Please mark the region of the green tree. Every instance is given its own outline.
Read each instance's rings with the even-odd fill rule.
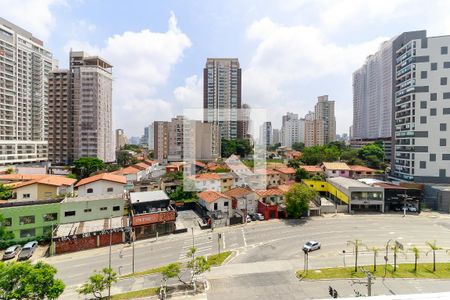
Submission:
[[[380,250],[381,249],[375,246],[371,248],[368,248],[369,251],[373,252],[374,256],[374,263],[373,272],[376,272],[377,264],[377,257]]]
[[[369,167],[376,168],[380,168],[382,161],[383,163],[384,155],[384,149],[378,144],[372,143],[364,146],[360,149],[358,153],[359,157],[365,161]]]
[[[393,271],[395,272],[397,268],[397,256],[399,252],[400,254],[401,250],[399,247],[399,244],[396,242],[391,248],[392,252],[393,250],[394,256],[394,267]]]
[[[38,262],[33,265],[28,262],[20,262],[4,263],[0,262],[0,299],[56,299],[63,293],[65,286],[61,280],[54,278],[57,271],[53,266],[42,262]]]
[[[234,154],[238,155],[242,158],[243,158],[252,153],[252,148],[248,139],[234,139],[232,140],[222,139],[221,148],[221,156],[226,158]]]
[[[305,185],[301,184],[295,184],[291,186],[291,187],[285,195],[286,201],[286,211],[289,217],[294,218],[299,218],[308,211],[310,201],[316,197],[316,192],[309,187]]]
[[[125,150],[119,150],[121,151],[117,151],[116,156],[117,164],[122,167],[126,167],[134,163],[133,156],[129,151]]]
[[[287,167],[291,167],[295,169],[299,168],[300,164],[300,161],[298,160],[292,159],[290,160],[289,160],[287,165],[289,166]]]
[[[305,149],[305,144],[301,142],[297,142],[292,144],[292,149],[298,151],[303,151],[304,147]]]
[[[76,170],[76,172],[80,179],[90,176],[93,173],[104,169],[106,167],[105,166],[104,162],[100,159],[93,157],[83,157],[73,162]]]
[[[195,256],[196,248],[192,247],[186,255],[192,259],[187,263],[187,267],[191,272],[190,285],[194,284],[195,278],[199,275],[205,273],[206,271],[210,271],[210,265],[206,258],[203,256]]]
[[[275,143],[277,144],[270,145],[267,150],[270,151],[274,151],[281,146],[281,143]]]
[[[310,177],[309,173],[304,169],[300,167],[300,168],[297,169],[295,175],[295,181],[300,182],[301,182],[302,179],[309,179]]]
[[[122,150],[127,150],[132,151],[137,153],[141,153],[142,152],[142,148],[139,145],[127,144],[126,145],[125,144],[123,148],[122,146]]]
[[[361,240],[355,239],[357,240],[351,241],[347,241],[347,245],[352,245],[354,249],[355,257],[355,267],[354,272],[357,272],[358,262],[358,260],[359,248],[364,245]]]
[[[12,196],[12,189],[9,187],[2,184],[0,184],[0,200],[7,200],[11,198]]]
[[[300,159],[304,164],[309,165],[317,165],[323,162],[324,160],[323,146],[314,146],[312,147],[308,147],[304,148],[302,155]]]
[[[9,240],[14,238],[14,234],[11,232],[6,230],[5,226],[3,226],[4,218],[0,213],[0,241]]]
[[[183,186],[177,186],[175,190],[171,193],[169,194],[169,198],[174,201],[190,200],[196,197],[196,193],[191,191],[184,191],[184,190]]]
[[[430,242],[431,241],[427,241],[426,244],[430,249],[426,254],[427,256],[431,251],[433,255],[433,272],[437,271],[436,270],[436,257],[435,255],[436,251],[441,250],[442,250],[442,248],[438,246],[437,247],[436,241]]]
[[[88,281],[81,286],[78,290],[79,294],[86,295],[92,294],[96,299],[102,299],[102,292],[105,290],[111,288],[112,284],[117,282],[117,273],[111,268],[105,268],[100,272],[96,272],[89,277]]]
[[[418,271],[417,270],[417,265],[420,254],[420,250],[415,246],[413,246],[409,249],[413,252],[415,261],[414,266],[414,272]]]
[[[163,277],[164,287],[165,289],[167,286],[167,282],[169,279],[177,277],[180,278],[181,268],[180,264],[178,263],[172,263],[164,267],[161,273],[162,277]]]

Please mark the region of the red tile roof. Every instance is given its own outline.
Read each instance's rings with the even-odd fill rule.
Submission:
[[[49,176],[56,176],[58,175],[54,175],[36,174],[3,174],[5,175],[0,175],[0,180],[11,181],[33,180],[34,180]]]
[[[234,188],[223,193],[226,195],[232,197],[240,197],[253,193],[253,192],[251,189],[239,187],[235,187],[237,188]]]
[[[76,179],[69,178],[61,176],[46,176],[44,177],[39,179],[27,181],[16,185],[15,184],[14,189],[34,184],[41,184],[55,186],[61,186],[65,185],[68,186],[73,185],[76,181]]]
[[[349,167],[352,171],[359,172],[375,172],[376,170],[365,166],[357,165],[349,165]]]
[[[323,162],[323,166],[327,169],[332,170],[350,170],[349,166],[345,163],[339,162]]]
[[[256,175],[257,174],[268,175],[276,175],[280,174],[276,171],[271,169],[259,169],[255,170]]]
[[[75,187],[78,187],[87,184],[97,181],[102,180],[114,182],[121,183],[125,184],[127,181],[125,177],[120,175],[117,175],[109,173],[103,173],[89,177],[83,179],[78,182]]]
[[[220,180],[220,175],[216,173],[200,173],[202,174],[198,174],[190,176],[191,179],[198,180]]]
[[[210,203],[214,202],[221,198],[227,199],[231,200],[231,197],[219,192],[213,191],[203,191],[199,193],[198,192],[198,197],[204,201]]]
[[[284,168],[279,168],[275,170],[277,171],[284,174],[295,174],[295,172],[296,172],[294,168],[288,167]]]
[[[277,188],[270,188],[272,189],[261,190],[257,190],[256,192],[258,195],[263,197],[267,196],[271,196],[280,195],[278,196],[284,195],[284,193],[281,189]]]
[[[131,166],[112,172],[111,173],[111,174],[120,175],[136,174],[142,170],[140,170],[132,166]]]
[[[323,172],[323,171],[320,167],[320,166],[307,165],[303,165],[299,167],[301,168],[308,172]]]

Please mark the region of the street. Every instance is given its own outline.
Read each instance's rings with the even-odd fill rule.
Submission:
[[[424,241],[436,240],[438,245],[446,249],[450,249],[450,219],[445,215],[439,217],[410,215],[405,218],[398,214],[390,215],[342,215],[311,218],[305,221],[277,220],[258,222],[233,227],[221,228],[211,231],[194,232],[194,244],[198,249],[198,254],[207,255],[218,252],[219,246],[221,250],[236,250],[236,254],[229,263],[219,268],[214,268],[206,276],[212,285],[208,295],[211,299],[238,299],[242,297],[240,286],[247,284],[259,288],[257,293],[249,288],[247,298],[255,298],[258,293],[264,294],[269,290],[298,288],[302,286],[295,277],[295,270],[303,269],[303,253],[300,249],[307,240],[319,240],[322,244],[322,249],[309,254],[309,268],[332,267],[345,265],[351,265],[353,261],[352,248],[346,245],[347,240],[361,239],[365,245],[383,248],[387,240],[394,239],[403,243],[406,251],[412,244],[422,249],[421,262],[431,261],[431,257],[425,255],[427,248]],[[135,242],[135,271],[141,271],[176,261],[186,260],[185,254],[193,242],[192,233],[166,236],[155,239]],[[52,257],[43,259],[58,268],[58,275],[69,287],[83,283],[93,271],[108,266],[108,247]],[[112,250],[112,267],[121,274],[131,272],[132,253],[130,245],[115,245]],[[373,263],[373,254],[362,248],[359,259],[361,265]],[[450,260],[444,251],[438,251],[437,260],[442,262]],[[412,255],[404,256],[399,254],[398,263],[414,260]],[[231,290],[221,296],[221,286],[226,287],[236,286],[237,290]],[[383,249],[378,258],[380,265],[383,260]],[[126,283],[123,283],[121,290],[127,290]],[[222,233],[222,239],[218,241],[218,233]],[[136,283],[129,283],[130,290]],[[153,284],[159,280],[146,281]],[[342,250],[346,250],[346,255],[342,255]],[[391,263],[393,255],[388,255]]]

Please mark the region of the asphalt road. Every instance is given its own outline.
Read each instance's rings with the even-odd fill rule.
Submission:
[[[345,261],[347,265],[353,263],[352,247],[345,245],[348,240],[360,239],[368,246],[384,247],[387,240],[396,239],[403,243],[406,249],[412,245],[416,245],[424,250],[421,261],[430,261],[431,257],[425,255],[426,248],[425,241],[436,240],[438,245],[446,249],[450,249],[450,217],[408,216],[404,218],[399,214],[393,215],[343,215],[311,218],[305,222],[277,220],[254,222],[247,225],[217,229],[213,232],[194,232],[194,242],[190,233],[160,237],[158,241],[150,240],[135,242],[135,272],[186,259],[185,254],[193,243],[198,249],[198,254],[205,255],[216,253],[220,250],[236,250],[237,254],[229,264],[213,270],[207,275],[212,287],[208,295],[212,299],[225,299],[214,293],[220,291],[220,285],[231,286],[245,283],[240,277],[264,278],[263,282],[271,282],[271,288],[276,288],[276,283],[287,282],[286,278],[294,278],[294,271],[303,268],[303,254],[300,249],[306,241],[313,239],[322,242],[322,249],[311,254],[309,258],[309,268],[341,266],[345,263],[341,250],[346,250]],[[69,286],[79,285],[85,281],[94,270],[99,270],[108,265],[109,247],[50,257],[44,260],[58,268],[58,276]],[[131,246],[117,245],[112,247],[112,267],[121,274],[131,273],[132,251]],[[359,259],[361,264],[371,264],[374,256],[368,252],[362,251]],[[437,254],[438,261],[449,261],[450,257],[443,250]],[[413,255],[401,256],[397,259],[399,263],[413,260]],[[227,299],[241,299],[241,293],[232,298],[230,293]],[[222,233],[222,239],[218,240],[218,232]],[[250,295],[244,296],[248,299],[257,298]],[[384,254],[380,254],[379,260],[380,264]]]

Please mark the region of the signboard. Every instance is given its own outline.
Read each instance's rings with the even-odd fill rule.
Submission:
[[[135,216],[132,218],[132,222],[133,226],[144,225],[148,224],[161,223],[169,221],[175,221],[176,219],[176,215],[175,211],[165,211],[167,212],[162,212],[156,213],[146,214]]]

